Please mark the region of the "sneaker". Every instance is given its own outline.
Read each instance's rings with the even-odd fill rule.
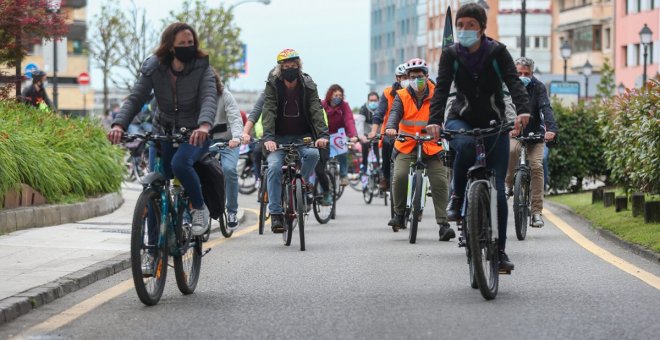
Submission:
[[[451,239],[455,238],[455,231],[450,227],[449,223],[442,223],[444,224],[440,224],[439,235],[439,241],[448,241]]]
[[[149,277],[153,276],[154,272],[154,265],[155,259],[153,255],[146,253],[144,253],[142,259],[142,263],[141,268],[143,277]]]
[[[194,236],[200,236],[206,233],[209,227],[209,218],[210,220],[209,212],[205,204],[202,209],[192,209],[191,213],[192,217],[192,232]]]
[[[238,229],[239,225],[238,223],[237,214],[235,213],[229,212],[227,216],[227,225],[228,229],[233,231],[234,230]]]
[[[388,222],[388,225],[391,226],[394,232],[398,232],[403,226],[404,224],[404,216],[395,213],[394,217]]]
[[[460,219],[461,207],[464,198],[453,195],[452,195],[450,199],[450,201],[446,210],[447,211],[447,215],[448,221],[456,221]]]
[[[323,194],[323,198],[321,202],[322,205],[325,206],[331,206],[333,201],[333,193],[330,189]]]
[[[540,213],[534,213],[532,219],[531,226],[537,228],[541,228],[544,226],[544,222]]]
[[[502,271],[509,272],[514,269],[514,265],[509,259],[506,253],[502,250],[500,250],[499,253],[499,262],[500,260],[499,266],[499,270]]]
[[[389,188],[389,183],[387,179],[386,178],[382,178],[379,182],[379,186],[380,190],[385,191],[387,191]]]
[[[283,233],[285,230],[283,218],[283,214],[272,214],[271,212],[271,229],[273,233]]]
[[[513,188],[507,188],[505,194],[506,194],[506,198],[508,199],[513,196]]]
[[[340,181],[340,185],[343,186],[347,186],[349,183],[348,177],[346,176],[342,177],[341,177]]]

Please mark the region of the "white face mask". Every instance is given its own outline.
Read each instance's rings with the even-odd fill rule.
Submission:
[[[407,88],[410,84],[410,80],[406,79],[407,80],[402,80],[400,83],[400,84],[402,87],[403,88]]]

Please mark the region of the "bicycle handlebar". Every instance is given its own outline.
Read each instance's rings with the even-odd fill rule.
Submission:
[[[441,130],[440,135],[443,138],[448,140],[452,139],[454,135],[468,136],[475,137],[487,137],[511,131],[515,123],[503,123],[499,125],[487,128],[476,128],[472,130],[464,130],[466,129],[455,130],[445,129]]]
[[[528,142],[526,141],[544,141],[545,139],[543,134],[539,134],[531,133],[527,136],[520,136],[514,137],[516,140]]]
[[[180,133],[165,134],[161,135],[157,134],[152,134],[151,132],[147,132],[143,134],[138,133],[134,134],[122,133],[122,142],[131,142],[137,139],[141,139],[147,141],[159,141],[177,143],[186,143],[189,139],[192,132],[187,130],[186,128],[182,128]]]
[[[399,133],[396,137],[397,140],[401,142],[405,142],[407,138],[408,139],[411,139],[417,141],[418,143],[422,143],[427,141],[431,141],[435,138],[431,135],[413,135],[401,132],[399,132]]]

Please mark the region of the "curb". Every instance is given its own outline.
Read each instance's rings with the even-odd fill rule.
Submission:
[[[81,289],[96,282],[130,268],[130,251],[105,261],[100,262],[45,284],[38,286],[4,299],[0,300],[0,326],[28,313],[32,310],[49,303],[66,295]],[[239,209],[238,217],[239,223],[245,222],[245,210]],[[219,226],[212,229],[213,232],[219,230]]]
[[[564,213],[569,214],[574,218],[589,226],[596,234],[611,242],[615,243],[618,246],[646,259],[656,264],[660,264],[660,253],[657,253],[640,245],[632,243],[622,239],[612,232],[608,230],[595,226],[585,218],[577,214],[569,207],[558,203],[545,200],[544,203],[554,209],[560,210]]]
[[[111,213],[121,206],[124,201],[121,193],[117,192],[104,195],[100,197],[89,199],[84,202],[70,204],[37,206],[0,211],[0,234],[5,234],[20,230],[71,223]]]

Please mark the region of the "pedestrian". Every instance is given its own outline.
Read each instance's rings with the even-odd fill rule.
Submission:
[[[24,88],[21,94],[22,100],[26,103],[40,109],[45,110],[49,109],[53,107],[51,102],[45,89],[48,85],[46,73],[40,70],[32,72],[32,82],[28,87]]]
[[[330,134],[336,134],[338,130],[343,128],[350,142],[357,142],[357,133],[352,111],[349,104],[345,100],[344,90],[339,84],[333,84],[328,89],[324,100],[322,100],[322,105],[327,115],[328,129]],[[340,166],[340,185],[345,186],[349,184],[348,177],[348,154],[344,153],[336,156]]]

